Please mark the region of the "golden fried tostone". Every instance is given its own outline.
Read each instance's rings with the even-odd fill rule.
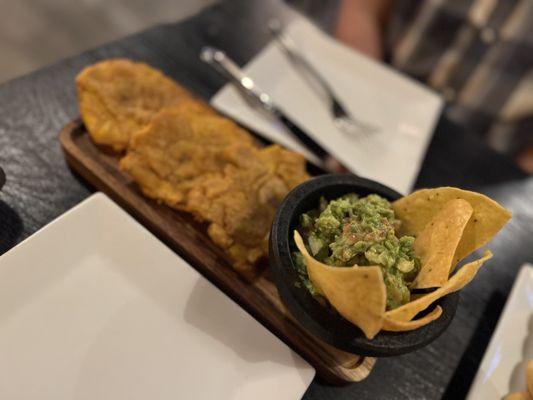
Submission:
[[[191,212],[199,219],[209,223],[208,234],[216,244],[227,252],[233,262],[233,266],[246,277],[254,274],[254,264],[268,252],[268,240],[271,224],[278,206],[286,195],[293,187],[309,178],[305,170],[305,160],[303,156],[275,145],[260,150],[249,146],[235,145],[224,150],[222,156],[226,164],[220,173],[207,176],[196,184],[189,193],[185,209]]]
[[[123,151],[128,145],[131,135],[148,124],[154,115],[163,108],[180,104],[193,112],[201,112],[212,113],[211,109],[193,98],[188,92],[162,73],[146,64],[123,59],[114,59],[97,63],[84,69],[76,78],[80,110],[81,116],[92,138],[97,144],[109,146],[116,151]]]
[[[145,195],[163,202],[174,208],[191,212],[197,219],[209,223],[208,234],[216,244],[227,252],[237,270],[247,276],[254,275],[253,265],[267,253],[267,241],[272,220],[278,205],[290,189],[308,178],[303,156],[274,145],[259,150],[250,135],[231,121],[219,116],[186,112],[180,107],[162,110],[146,128],[133,135],[127,154],[120,162],[121,169],[133,177]]]
[[[127,154],[120,162],[121,169],[127,172],[139,185],[144,194],[177,209],[183,209],[188,191],[196,185],[198,180],[205,179],[206,174],[220,172],[226,162],[220,155],[222,149],[236,143],[253,146],[254,142],[250,135],[231,121],[217,115],[193,113],[181,106],[165,109],[155,116],[151,124],[133,135]]]

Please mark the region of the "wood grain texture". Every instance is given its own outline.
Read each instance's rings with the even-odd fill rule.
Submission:
[[[0,194],[0,253],[6,251],[90,195],[94,189],[68,168],[57,138],[60,128],[79,115],[75,93],[74,77],[85,66],[109,57],[126,57],[146,62],[163,71],[206,100],[215,94],[226,81],[198,59],[198,49],[207,44],[223,48],[242,66],[260,51],[268,40],[265,24],[272,15],[288,21],[294,13],[278,0],[230,0],[224,1],[188,20],[173,24],[162,25],[96,48],[0,86],[0,164],[6,173],[7,181]],[[520,265],[533,260],[533,246],[529,245],[533,236],[533,178],[522,173],[505,158],[492,151],[474,134],[453,123],[444,115],[438,124],[416,183],[416,187],[457,186],[489,195],[512,211],[515,215],[508,225],[489,245],[495,256],[461,294],[461,301],[454,320],[446,332],[434,342],[423,349],[403,356],[380,360],[366,379],[355,384],[335,388],[317,378],[305,394],[304,400],[446,399],[451,400],[464,398],[482,357]],[[329,0],[316,0],[317,7],[328,7]],[[321,12],[317,10],[314,15],[321,19]]]
[[[103,151],[94,144],[80,120],[76,120],[64,126],[59,139],[68,163],[77,173],[97,189],[105,193],[129,212],[170,247],[181,254],[198,270],[255,317],[272,330],[316,368],[318,375],[333,384],[339,384],[360,381],[368,377],[376,359],[350,354],[336,349],[308,333],[288,312],[280,300],[275,285],[269,278],[268,267],[264,266],[258,278],[252,282],[245,282],[231,266],[226,256],[209,238],[204,225],[196,221],[187,213],[177,211],[144,196],[133,181],[118,168],[119,157],[111,153]]]

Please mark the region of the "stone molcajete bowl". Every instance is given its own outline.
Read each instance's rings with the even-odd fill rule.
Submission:
[[[293,232],[298,227],[300,215],[317,207],[322,196],[329,200],[336,198],[344,194],[353,193],[363,196],[374,193],[393,201],[402,196],[392,189],[373,181],[348,174],[319,175],[295,188],[289,193],[280,206],[271,228],[269,260],[274,280],[282,300],[291,313],[308,331],[335,347],[348,352],[365,356],[374,356],[381,357],[401,355],[421,348],[433,341],[449,326],[455,314],[459,298],[459,292],[450,294],[438,300],[430,308],[440,305],[443,310],[442,315],[434,321],[418,329],[405,332],[393,332],[381,331],[372,339],[367,339],[361,330],[338,314],[332,312],[318,302],[300,282],[299,277],[294,267],[291,255],[296,249],[293,239]]]

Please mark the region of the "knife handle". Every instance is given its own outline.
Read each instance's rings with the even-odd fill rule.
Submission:
[[[321,146],[308,135],[292,120],[288,117],[278,108],[273,108],[273,113],[277,118],[286,128],[291,134],[295,136],[297,140],[301,142],[314,154],[324,162],[326,158],[331,157]]]

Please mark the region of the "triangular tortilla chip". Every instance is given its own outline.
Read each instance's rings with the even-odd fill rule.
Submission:
[[[435,301],[448,294],[459,290],[468,284],[474,277],[484,262],[492,257],[492,253],[490,251],[486,251],[483,257],[475,261],[469,263],[460,268],[446,283],[446,284],[432,292],[429,293],[397,308],[389,311],[385,313],[386,318],[407,322],[412,320],[418,313],[424,310]]]
[[[426,226],[417,236],[413,246],[416,256],[420,258],[421,264],[421,269],[413,284],[413,288],[431,288],[443,286],[448,280],[451,270],[453,262],[453,258],[465,228],[473,212],[471,205],[466,200],[458,199],[449,201],[438,213],[437,212]]]
[[[400,332],[401,331],[408,331],[412,330],[417,329],[435,320],[441,316],[442,312],[442,307],[438,306],[432,311],[423,317],[418,319],[405,322],[403,321],[398,321],[394,319],[389,317],[385,317],[383,326],[383,330],[390,331]]]
[[[473,214],[464,230],[463,235],[455,253],[452,268],[461,260],[488,242],[505,224],[511,217],[511,213],[496,202],[482,194],[450,187],[419,190],[394,202],[393,206],[396,217],[402,221],[400,234],[418,236],[430,221],[451,199],[463,199],[469,202],[473,209]]]
[[[360,328],[367,338],[371,339],[381,330],[386,306],[386,290],[380,266],[361,267],[357,266],[349,267],[335,267],[322,264],[310,256],[299,233],[294,230],[294,239],[298,248],[304,257],[311,282],[328,300],[335,309],[345,318]]]

